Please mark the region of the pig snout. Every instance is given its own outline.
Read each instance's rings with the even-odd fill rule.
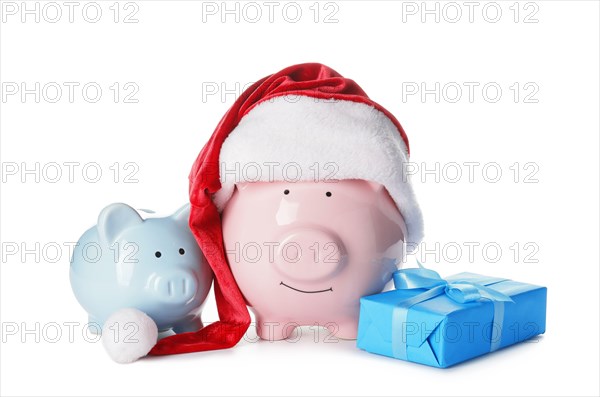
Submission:
[[[151,293],[159,300],[166,303],[181,304],[191,301],[196,295],[198,288],[198,282],[194,274],[188,271],[176,270],[167,274],[155,276],[151,285]]]
[[[346,251],[342,243],[335,233],[323,229],[317,226],[292,230],[283,235],[279,240],[275,260],[275,265],[280,272],[291,279],[303,281],[311,281],[328,278],[337,272],[343,265]]]

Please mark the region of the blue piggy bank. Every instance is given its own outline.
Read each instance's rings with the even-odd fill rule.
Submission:
[[[97,224],[84,233],[73,251],[70,269],[71,286],[78,301],[89,314],[89,322],[99,324],[89,330],[100,329],[113,313],[126,308],[144,313],[154,321],[159,332],[171,330],[176,333],[196,331],[202,327],[200,315],[203,305],[212,283],[213,274],[188,226],[189,205],[185,206],[169,217],[142,219],[138,212],[126,204],[116,203],[108,206],[101,211]]]

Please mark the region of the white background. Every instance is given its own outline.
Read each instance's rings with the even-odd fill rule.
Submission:
[[[470,22],[467,5],[439,3],[439,23],[433,13],[421,22],[422,3],[347,1],[331,5],[297,2],[303,14],[294,24],[296,7],[278,3],[270,23],[267,5],[258,1],[263,19],[252,24],[256,10],[239,3],[239,24],[231,14],[221,23],[221,2],[177,1],[96,2],[103,11],[99,21],[91,24],[81,15],[85,2],[78,3],[70,23],[67,6],[58,1],[63,18],[52,24],[57,8],[40,1],[40,21],[30,14],[21,22],[21,3],[2,2],[1,34],[1,160],[3,164],[1,207],[1,317],[2,327],[0,391],[4,395],[196,395],[200,394],[527,395],[599,395],[599,363],[599,231],[599,4],[594,1],[501,2],[477,4]],[[353,342],[325,343],[325,330],[316,337],[306,328],[298,343],[243,342],[232,350],[142,360],[129,366],[112,363],[99,343],[90,343],[81,335],[86,316],[71,293],[68,277],[68,245],[93,224],[102,207],[116,200],[166,213],[177,209],[187,198],[187,174],[198,152],[236,96],[233,92],[221,98],[221,88],[236,89],[289,65],[309,61],[323,62],[358,82],[371,97],[396,115],[409,135],[414,163],[433,169],[439,161],[439,175],[418,173],[413,180],[426,220],[426,248],[439,252],[419,259],[445,276],[467,270],[548,286],[547,335],[444,371],[358,351]],[[89,103],[80,90],[87,83],[98,83],[103,94],[96,103]],[[424,83],[429,90],[440,84],[440,97],[402,94]],[[40,101],[36,103],[34,95],[7,95],[15,87],[32,88],[40,82]],[[203,317],[206,322],[217,319],[212,293]],[[479,162],[471,183],[464,162]],[[78,162],[71,183],[65,162]],[[38,183],[35,174],[23,174],[23,165],[31,169],[39,162]],[[138,103],[123,103],[134,86]],[[453,184],[455,163],[461,165],[462,178]],[[71,104],[66,83],[78,83]],[[61,99],[53,103],[55,84],[63,86]],[[117,104],[111,86],[117,81],[121,86]],[[99,182],[92,183],[94,167],[103,170]],[[61,164],[62,178],[53,184],[57,169],[52,163]],[[466,83],[477,83],[471,102]],[[69,336],[67,322],[76,322],[72,341]],[[124,23],[123,18],[133,12],[137,23]],[[462,97],[454,103],[456,85],[462,87]],[[495,103],[493,87],[501,87],[502,95]],[[218,95],[202,95],[215,86],[220,89]],[[125,183],[125,177],[135,170],[134,183]],[[95,19],[93,6],[88,6],[86,18]],[[471,257],[465,244],[478,243]],[[498,182],[492,183],[497,168],[503,172]],[[487,243],[502,250],[499,259]],[[463,16],[454,24],[457,6]],[[494,24],[497,7],[503,12]],[[482,86],[492,87],[484,97]],[[23,248],[34,251],[21,257]],[[493,163],[482,175],[483,165]]]

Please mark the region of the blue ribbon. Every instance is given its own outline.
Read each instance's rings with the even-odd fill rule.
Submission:
[[[394,282],[396,289],[405,290],[424,289],[424,292],[401,302],[393,309],[393,330],[401,330],[401,335],[394,331],[392,343],[393,354],[396,358],[407,360],[407,321],[409,309],[415,305],[444,294],[457,303],[462,304],[483,299],[491,300],[494,306],[493,324],[490,351],[497,350],[500,346],[504,315],[504,302],[513,302],[509,296],[480,284],[467,280],[444,280],[437,272],[425,268],[418,262],[419,268],[403,269],[396,271],[393,275]],[[493,337],[494,330],[499,330],[497,337]]]

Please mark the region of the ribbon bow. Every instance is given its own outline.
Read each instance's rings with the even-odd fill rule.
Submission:
[[[424,289],[424,292],[401,302],[395,307],[393,321],[394,329],[402,329],[402,335],[406,335],[406,328],[408,312],[412,306],[444,294],[454,301],[460,304],[486,299],[492,301],[494,308],[493,325],[492,330],[502,330],[504,317],[504,302],[514,302],[509,296],[481,284],[464,279],[445,280],[435,271],[425,268],[417,261],[419,268],[403,269],[397,271],[392,275],[396,289],[403,290]],[[395,357],[407,360],[407,347],[404,338],[396,337],[393,342],[393,350]],[[501,333],[495,338],[491,338],[490,352],[496,350],[500,347]]]

